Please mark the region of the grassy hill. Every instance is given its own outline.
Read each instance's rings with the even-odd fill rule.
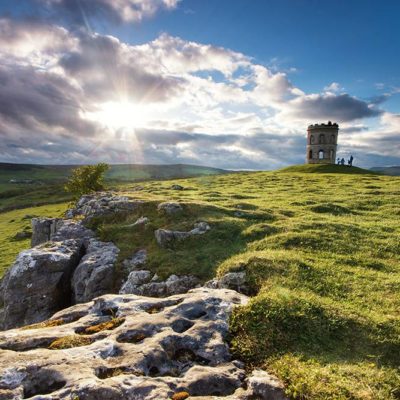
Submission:
[[[145,201],[142,208],[129,214],[97,219],[92,223],[102,240],[113,240],[121,250],[120,261],[144,247],[149,252],[148,268],[165,277],[172,273],[192,273],[203,280],[232,271],[247,271],[253,296],[247,306],[236,309],[231,319],[232,351],[251,367],[264,368],[276,374],[285,382],[288,395],[294,399],[331,399],[394,400],[400,398],[400,240],[400,206],[398,200],[400,193],[400,179],[341,166],[339,171],[311,166],[302,166],[275,172],[246,172],[167,181],[141,182],[142,190],[133,192],[132,184],[120,185],[120,192]],[[161,249],[155,241],[154,230],[158,228],[189,230],[196,221],[207,221],[212,228],[209,232],[180,243],[173,249]],[[184,204],[184,214],[173,218],[160,215],[156,209],[158,202],[174,199]],[[11,236],[12,227],[23,223],[22,211],[11,211],[0,223],[0,233],[7,225]],[[140,216],[150,217],[150,223],[141,227],[131,225]],[[183,191],[170,190],[172,182],[185,186]]]
[[[387,175],[396,176],[400,176],[400,166],[392,166],[390,167],[374,167],[370,169],[373,171],[374,171]]]
[[[57,203],[70,200],[70,196],[63,191],[63,184],[70,174],[72,169],[78,167],[75,165],[44,165],[22,164],[0,163],[0,212],[15,208],[33,205],[41,205],[49,199],[54,203]],[[228,173],[225,170],[203,166],[179,164],[169,165],[148,165],[122,164],[120,165],[111,165],[110,170],[106,174],[106,181],[110,184],[117,185],[122,183],[156,179],[166,179],[192,177]]]
[[[291,173],[320,173],[337,174],[377,174],[380,172],[376,171],[368,170],[353,166],[351,167],[333,164],[305,164],[303,165],[296,165],[284,168],[280,170],[280,172]]]

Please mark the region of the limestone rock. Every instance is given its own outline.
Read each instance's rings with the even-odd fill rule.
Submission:
[[[124,260],[123,263],[124,270],[128,272],[128,273],[135,269],[142,267],[145,265],[147,258],[147,252],[145,249],[141,249],[134,253],[134,255],[129,259]]]
[[[115,277],[114,270],[114,266],[118,256],[119,250],[113,243],[107,243],[99,241],[96,239],[90,239],[85,255],[81,260],[74,273],[72,279],[73,298],[75,303],[87,302],[100,295],[112,292]]]
[[[70,239],[80,240],[83,244],[87,247],[89,240],[95,236],[93,231],[85,227],[82,221],[68,220],[62,220],[57,222],[57,227],[55,231],[50,238],[53,241],[62,241]]]
[[[127,226],[131,227],[138,226],[142,226],[148,224],[150,220],[149,219],[148,217],[139,217],[134,223],[130,225]]]
[[[249,290],[247,281],[246,272],[242,271],[243,272],[234,272],[228,273],[224,275],[220,278],[215,278],[205,283],[205,287],[217,289],[219,288],[221,289],[223,288],[235,290],[241,293],[248,294]]]
[[[165,213],[165,214],[169,215],[173,215],[183,211],[181,204],[174,202],[162,202],[164,203],[160,203],[157,208],[159,212]]]
[[[158,244],[162,247],[169,247],[173,246],[177,242],[182,241],[192,236],[204,234],[211,229],[209,225],[205,222],[197,222],[192,230],[187,232],[181,231],[176,231],[161,229],[155,230],[155,237]]]
[[[49,317],[55,312],[71,305],[71,294],[70,282],[71,276],[82,254],[82,247],[80,242],[75,240],[69,240],[62,242],[48,242],[20,253],[12,267],[7,272],[2,281],[0,289],[0,304],[4,305],[2,326],[6,329],[41,321]]]
[[[109,192],[101,192],[90,195],[82,196],[74,209],[68,210],[67,214],[67,218],[71,218],[78,215],[85,217],[85,221],[95,217],[119,212],[134,211],[142,202],[142,201],[130,199],[129,197],[116,195]]]
[[[32,226],[32,232],[31,247],[50,241],[63,241],[69,239],[75,239],[86,243],[90,238],[94,237],[94,232],[84,226],[82,222],[69,219],[65,220],[58,218],[33,218],[31,222]]]
[[[151,279],[151,272],[147,270],[140,270],[138,271],[132,271],[129,275],[126,281],[123,285],[120,291],[121,294],[135,294],[137,290],[136,287],[143,284],[148,283]]]
[[[133,294],[154,297],[162,297],[185,293],[199,285],[199,280],[195,277],[191,275],[186,275],[182,276],[172,275],[165,281],[160,281],[157,275],[152,276],[151,272],[146,270],[141,271],[134,271],[130,273],[127,280],[122,287],[120,291],[121,294]]]
[[[179,190],[184,190],[184,187],[178,184],[175,184],[171,186],[171,189],[173,190],[177,190],[181,191]]]
[[[262,399],[275,400],[288,400],[284,393],[284,387],[282,383],[274,376],[270,374],[265,371],[259,370],[254,370],[251,375],[248,379],[248,388],[250,392]]]
[[[31,246],[33,247],[46,242],[50,240],[51,236],[56,232],[58,224],[60,223],[61,219],[57,218],[32,218],[31,223],[32,227],[32,231]]]
[[[124,399],[163,400],[170,399],[175,392],[186,391],[192,396],[232,396],[245,382],[246,375],[242,364],[232,360],[226,340],[228,332],[228,318],[233,306],[246,303],[246,297],[230,290],[218,290],[199,288],[185,294],[162,299],[154,299],[130,295],[109,295],[98,298],[90,303],[77,305],[56,314],[52,319],[60,325],[34,329],[14,330],[0,333],[0,393],[0,397],[14,399],[33,397],[43,399],[66,399],[77,398],[87,400],[105,399],[110,400]]]

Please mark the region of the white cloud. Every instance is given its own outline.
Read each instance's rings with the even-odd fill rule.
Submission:
[[[345,149],[352,146],[363,152],[395,156],[400,129],[400,117],[377,108],[378,101],[368,102],[342,92],[340,85],[334,82],[318,93],[306,93],[291,82],[285,72],[272,70],[241,53],[220,47],[188,41],[164,33],[154,40],[141,45],[130,45],[112,36],[86,33],[78,29],[72,33],[58,26],[1,19],[0,60],[0,159],[11,161],[84,162],[102,160],[112,162],[194,162],[232,168],[268,168],[303,161],[305,129],[308,124],[330,119],[344,126],[341,143]],[[378,129],[369,129],[366,120],[374,116],[379,122]],[[114,10],[131,2],[120,1],[111,4]],[[173,1],[163,6],[174,7],[177,2]]]
[[[122,22],[137,22],[152,16],[158,11],[162,9],[172,9],[176,8],[180,0],[80,0],[79,2],[70,0],[40,0],[44,3],[56,10],[61,12],[70,14],[73,18],[78,19],[84,18],[91,15],[98,15],[103,16],[107,19],[111,19]]]

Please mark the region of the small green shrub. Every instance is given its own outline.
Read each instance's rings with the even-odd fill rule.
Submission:
[[[101,190],[104,190],[104,176],[105,172],[109,169],[109,165],[104,163],[100,163],[96,165],[89,165],[76,168],[72,170],[72,174],[65,186],[66,191],[73,194],[75,198],[79,198],[82,195]]]

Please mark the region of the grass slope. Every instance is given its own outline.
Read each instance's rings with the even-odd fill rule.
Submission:
[[[14,262],[15,258],[19,252],[30,247],[30,238],[21,239],[19,240],[15,238],[15,235],[20,232],[31,232],[31,218],[35,216],[60,217],[67,209],[67,203],[60,203],[62,204],[48,205],[37,207],[33,207],[2,213],[0,213],[0,278],[9,266]]]
[[[167,181],[141,182],[142,190],[136,192],[133,184],[120,186],[121,193],[146,201],[141,208],[132,213],[94,220],[93,225],[102,239],[114,241],[121,250],[120,261],[142,248],[149,251],[149,268],[163,277],[173,273],[193,273],[203,280],[232,271],[246,271],[250,279],[253,297],[247,306],[236,309],[231,319],[232,351],[250,366],[264,368],[275,373],[285,382],[288,395],[294,399],[400,399],[400,315],[400,223],[400,178],[371,174],[336,173],[325,169],[322,173],[312,173],[296,166],[295,171],[243,173]],[[162,249],[155,243],[154,230],[158,228],[189,230],[196,221],[207,221],[212,228],[209,232],[178,244],[174,249]],[[175,218],[160,215],[156,209],[158,202],[176,200],[183,204],[185,213]],[[144,227],[131,225],[140,216],[150,217],[150,223]],[[173,182],[186,187],[183,191],[170,190]],[[342,172],[355,169],[341,166]],[[15,221],[22,224],[22,214]]]
[[[400,166],[392,166],[390,167],[374,167],[370,169],[373,171],[375,171],[386,175],[399,176],[400,176]]]
[[[124,193],[149,201],[141,210],[129,215],[97,221],[96,226],[103,240],[114,240],[121,249],[121,259],[144,247],[149,251],[149,268],[163,276],[173,273],[194,273],[204,280],[231,271],[246,270],[250,278],[254,296],[248,305],[236,310],[231,319],[232,351],[251,366],[265,368],[275,373],[286,383],[288,395],[295,399],[398,399],[400,383],[399,367],[400,341],[400,256],[400,207],[398,202],[400,179],[372,174],[291,173],[283,172],[242,173],[178,181],[187,189],[183,191],[171,191],[169,182],[152,182],[144,184],[144,190],[132,194],[127,186]],[[155,242],[153,232],[155,228],[188,229],[198,220],[205,220],[213,227],[209,233],[178,245],[172,250],[160,249]],[[159,216],[155,207],[162,200],[177,200],[185,204],[185,214],[176,219]],[[132,222],[141,215],[149,216],[151,223],[145,228],[132,227]]]
[[[351,167],[333,164],[306,164],[302,165],[296,165],[285,168],[280,170],[280,172],[289,173],[316,173],[323,174],[327,173],[332,174],[332,173],[337,174],[378,174],[378,172],[364,169],[357,167]]]
[[[12,209],[26,207],[32,205],[41,205],[50,202],[54,203],[68,201],[72,197],[63,191],[63,185],[73,168],[78,167],[73,165],[43,165],[21,164],[0,163],[0,212]],[[129,182],[156,179],[165,179],[204,176],[227,173],[227,171],[220,169],[202,166],[180,164],[170,165],[141,165],[127,164],[125,165],[112,165],[110,169],[106,174],[106,181],[110,184],[117,185],[122,182]],[[16,179],[20,181],[32,179],[33,183],[10,183],[11,179]]]

